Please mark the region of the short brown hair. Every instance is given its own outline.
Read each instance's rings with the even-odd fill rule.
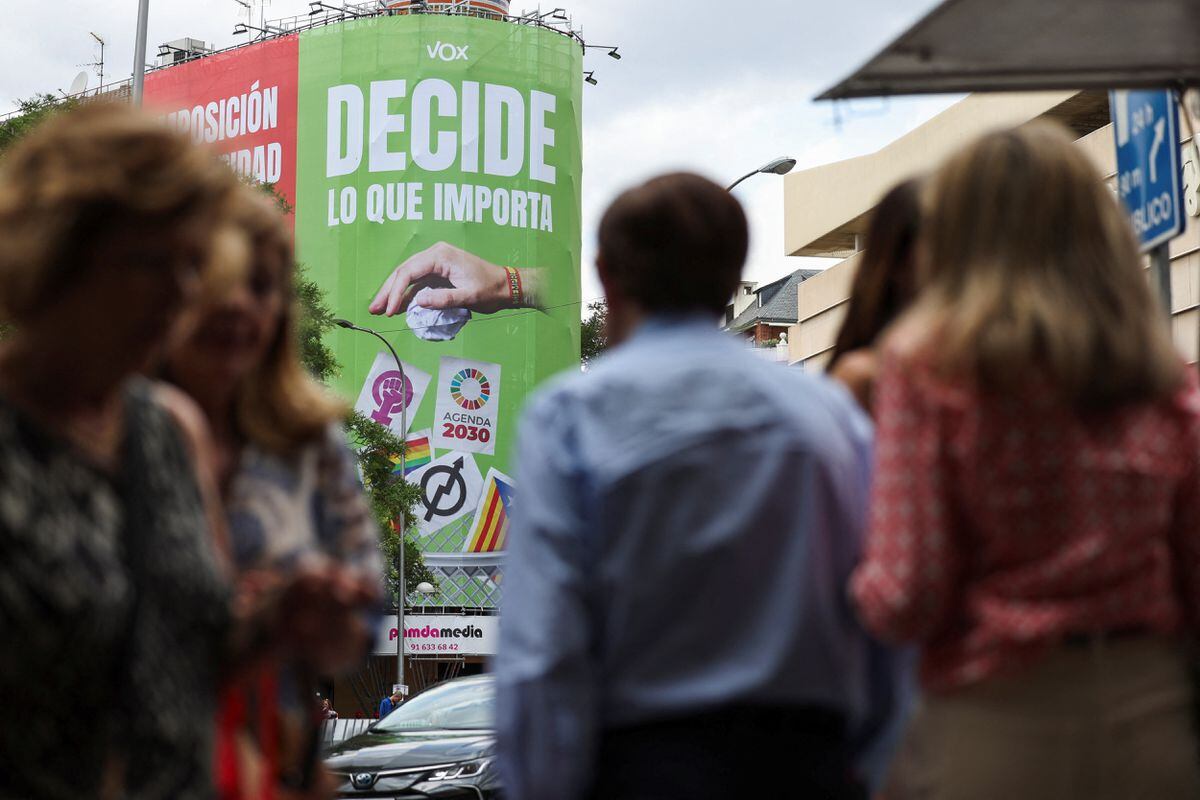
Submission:
[[[155,225],[170,225],[211,212],[215,218],[237,182],[222,163],[149,115],[115,103],[96,102],[52,116],[13,147],[0,162],[0,310],[6,318],[19,322],[38,309],[61,283],[88,261],[94,244],[113,230],[139,231]]]
[[[605,213],[599,228],[599,253],[611,282],[623,293],[648,311],[663,312],[705,311],[720,315],[739,282],[750,239],[745,215],[738,201],[719,185],[695,174],[677,173],[660,176],[621,194]]]
[[[295,291],[295,264],[292,236],[282,213],[275,203],[258,189],[246,186],[239,189],[232,207],[232,222],[249,239],[251,260],[274,260],[280,269],[284,304],[279,323],[260,366],[249,375],[239,390],[236,403],[238,423],[241,433],[258,446],[275,453],[288,454],[321,438],[331,424],[344,419],[347,409],[331,392],[308,374],[300,359],[297,327],[301,313]]]

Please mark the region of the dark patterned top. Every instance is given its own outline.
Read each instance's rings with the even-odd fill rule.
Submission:
[[[211,733],[217,675],[229,626],[228,589],[217,569],[189,457],[175,422],[151,397],[149,384],[138,382],[128,392],[127,429],[119,475],[111,478],[88,466],[65,443],[0,401],[0,628],[6,640],[0,651],[0,696],[6,719],[0,727],[0,798],[95,798],[107,764],[114,758],[123,763],[129,798],[211,798]]]

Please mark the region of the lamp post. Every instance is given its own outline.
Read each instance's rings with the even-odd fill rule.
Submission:
[[[248,23],[238,23],[235,27],[232,35],[236,36],[246,34],[251,30],[257,31],[263,36],[280,35],[283,31],[277,28],[271,26],[263,27],[256,26]]]
[[[309,16],[314,16],[326,11],[350,16],[356,19],[368,16],[370,15],[360,13],[348,7],[340,8],[315,0],[309,3],[310,9]]]
[[[176,47],[172,45],[164,43],[159,45],[158,56],[161,58],[169,56],[174,53],[180,53],[184,55],[182,59],[177,58],[173,59],[174,63],[195,58],[197,54],[184,48]]]
[[[149,0],[139,0],[138,20],[136,34],[132,86],[132,102],[135,107],[141,107],[143,100],[146,50],[147,42],[148,14]]]
[[[796,159],[788,157],[783,157],[774,160],[748,173],[740,178],[728,187],[726,191],[731,191],[742,182],[757,174],[769,174],[784,175],[791,171],[796,165]]]
[[[405,686],[404,649],[405,630],[404,625],[405,581],[405,519],[402,513],[399,520],[399,559],[397,605],[397,683]],[[402,479],[406,471],[407,430],[408,382],[405,374],[404,367],[392,345],[378,332],[369,328],[358,326],[344,319],[335,319],[334,323],[341,328],[361,332],[374,336],[382,342],[391,354],[401,378],[401,389],[402,395],[401,416],[402,437],[405,441],[400,454],[400,472]]]
[[[602,49],[608,51],[607,55],[611,58],[618,60],[622,59],[618,46],[597,45],[591,44],[583,44],[582,46],[585,52],[589,49]]]

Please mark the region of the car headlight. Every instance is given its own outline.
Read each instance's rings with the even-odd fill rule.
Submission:
[[[439,768],[430,772],[423,777],[423,781],[432,782],[467,779],[476,777],[483,773],[490,765],[492,759],[482,759],[473,761],[462,762]]]

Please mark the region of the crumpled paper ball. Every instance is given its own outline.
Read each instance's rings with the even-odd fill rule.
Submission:
[[[417,292],[410,303],[406,316],[408,327],[419,338],[426,341],[452,341],[472,317],[471,311],[464,308],[440,309],[429,309],[421,301],[428,298],[431,289],[427,287]]]

